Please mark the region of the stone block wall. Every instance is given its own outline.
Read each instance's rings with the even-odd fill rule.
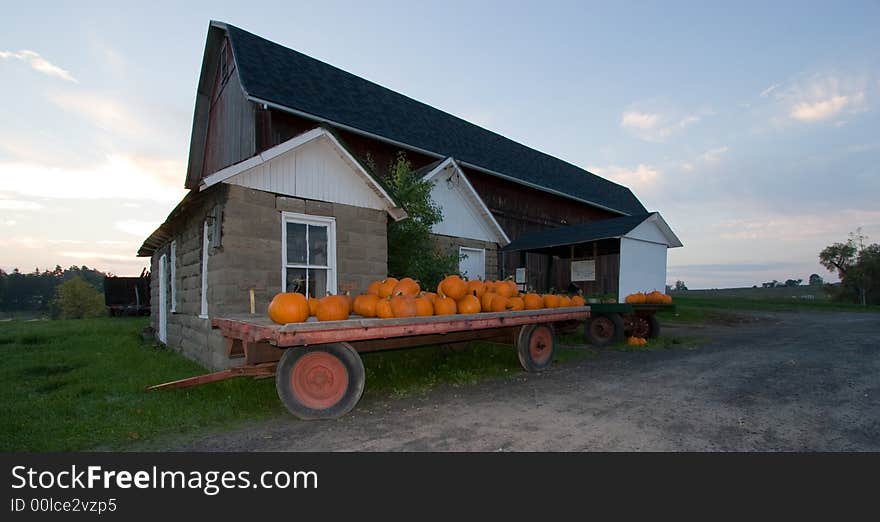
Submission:
[[[478,248],[486,249],[485,257],[486,267],[485,266],[486,279],[493,280],[499,278],[498,267],[498,247],[497,243],[478,240],[448,236],[439,234],[431,234],[431,239],[435,248],[443,252],[450,254],[459,255],[459,247]]]

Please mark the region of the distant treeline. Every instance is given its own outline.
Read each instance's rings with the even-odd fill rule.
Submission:
[[[16,268],[11,273],[0,269],[0,310],[5,312],[18,311],[48,311],[56,295],[56,289],[60,284],[77,276],[102,293],[105,273],[88,267],[84,265],[80,267],[73,266],[63,270],[59,264],[54,269],[41,271],[37,269],[30,273],[23,273]]]

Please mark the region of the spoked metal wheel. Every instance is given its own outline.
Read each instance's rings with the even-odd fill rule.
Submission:
[[[636,315],[631,315],[626,318],[626,336],[648,338],[651,332],[651,327],[648,318]]]
[[[276,388],[280,399],[290,412],[302,419],[324,419],[337,418],[349,412],[357,403],[362,395],[365,379],[365,373],[362,361],[356,351],[345,342],[304,348],[300,347],[287,349],[279,362],[276,372]]]
[[[623,339],[623,322],[618,314],[610,314],[608,315],[597,315],[589,319],[584,326],[584,337],[587,342],[595,346],[604,346]]]
[[[525,370],[531,372],[539,372],[549,367],[552,362],[555,349],[555,333],[551,326],[544,324],[524,325],[520,331],[517,341],[517,350],[519,361]]]

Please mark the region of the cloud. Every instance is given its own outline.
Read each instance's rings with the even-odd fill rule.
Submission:
[[[0,225],[7,226],[12,226],[16,225],[17,221],[13,220],[3,220],[5,221],[0,221]]]
[[[765,89],[760,93],[760,97],[765,97],[769,96],[772,92],[779,88],[782,85],[779,83],[774,83]]]
[[[701,160],[707,163],[716,163],[720,161],[722,155],[729,151],[729,147],[725,146],[721,146],[707,151],[700,156]]]
[[[75,113],[84,118],[96,126],[106,131],[132,136],[152,134],[127,105],[104,95],[90,92],[63,92],[49,95],[49,100],[60,108]]]
[[[93,200],[145,200],[164,203],[177,202],[185,192],[182,186],[185,169],[181,162],[169,160],[120,154],[108,154],[101,162],[83,166],[56,167],[28,161],[0,162],[0,191],[40,198]]]
[[[601,176],[612,180],[622,185],[633,188],[645,189],[653,185],[657,182],[661,175],[660,171],[653,167],[644,164],[640,164],[634,168],[625,167],[614,165],[603,167],[592,167],[587,170]]]
[[[68,71],[58,66],[51,63],[36,52],[24,49],[16,52],[12,51],[0,51],[0,59],[16,59],[27,63],[32,69],[47,75],[59,78],[72,83],[78,83],[78,80]]]
[[[116,229],[141,238],[149,236],[157,227],[157,223],[153,221],[131,220],[117,221],[114,226]]]
[[[814,123],[828,120],[839,126],[846,123],[846,119],[840,116],[863,112],[868,109],[867,93],[870,89],[866,75],[850,74],[815,74],[811,76],[801,76],[761,92],[764,98],[772,92],[773,101],[770,106],[773,110],[770,120],[777,127],[785,126],[786,122]]]
[[[28,201],[5,199],[0,199],[0,210],[38,210],[43,208],[43,206],[36,202]]]
[[[678,117],[665,116],[660,113],[631,110],[622,112],[620,126],[642,140],[652,142],[661,142],[672,135],[701,120],[701,115],[691,114]],[[711,111],[705,111],[704,114],[711,114]]]
[[[858,92],[851,95],[839,95],[818,101],[812,102],[804,102],[796,104],[790,112],[790,116],[794,119],[806,122],[813,122],[828,119],[835,116],[848,107],[861,106],[864,102],[864,92]]]

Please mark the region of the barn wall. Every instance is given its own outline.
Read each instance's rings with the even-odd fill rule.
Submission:
[[[208,120],[208,127],[204,155],[202,178],[221,169],[255,155],[255,105],[245,97],[233,62],[230,58],[231,71],[224,83],[218,66],[211,98]]]
[[[665,291],[667,260],[667,245],[626,238],[621,239],[619,289],[618,301],[622,302],[628,294],[638,292]]]
[[[499,279],[497,258],[497,251],[498,247],[496,243],[492,242],[448,236],[439,234],[431,234],[431,239],[434,247],[444,253],[458,255],[460,247],[480,248],[486,250],[485,258],[486,262],[485,271],[487,279]]]

